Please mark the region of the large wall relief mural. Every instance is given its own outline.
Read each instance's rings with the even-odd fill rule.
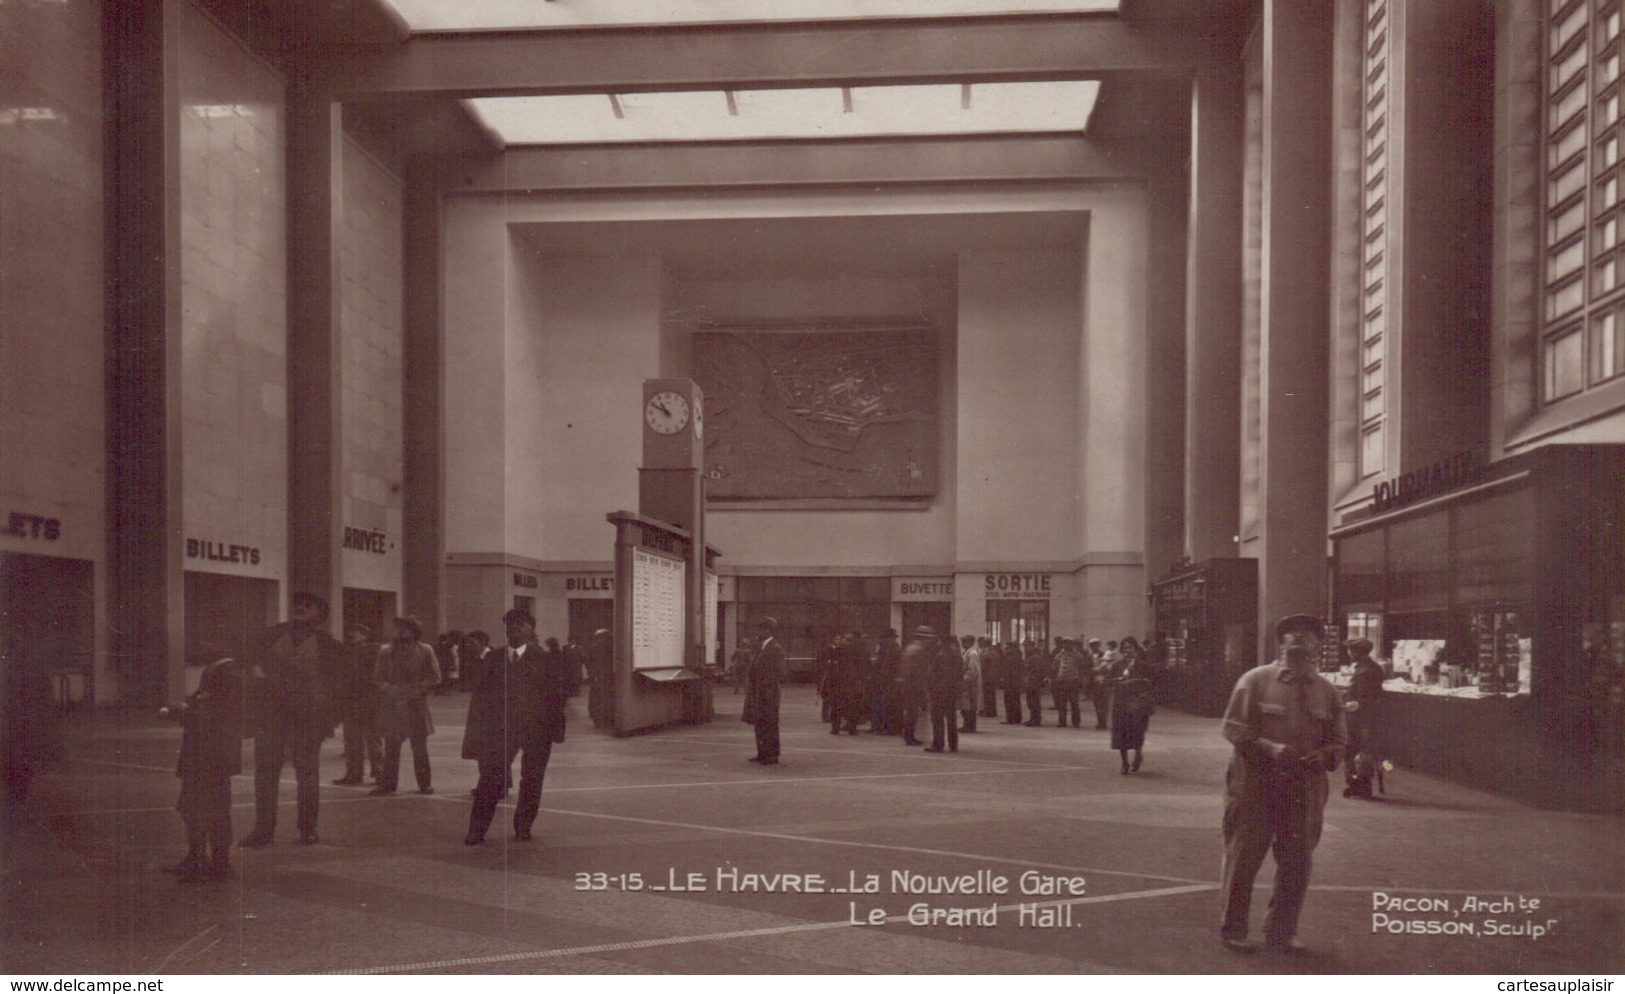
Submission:
[[[936,329],[921,326],[836,329],[817,327],[697,331],[694,341],[694,375],[706,397],[705,460],[711,500],[886,499],[918,502],[936,494],[938,474],[938,358]]]

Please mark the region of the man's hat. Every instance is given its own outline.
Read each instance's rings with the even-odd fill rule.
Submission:
[[[1319,637],[1323,632],[1323,627],[1320,619],[1314,615],[1306,614],[1294,614],[1280,618],[1275,627],[1275,634],[1278,641],[1283,638],[1290,631],[1307,631]]]
[[[1346,648],[1353,654],[1357,656],[1362,656],[1369,653],[1374,647],[1372,641],[1366,638],[1361,637],[1350,640],[1345,643]]]
[[[894,638],[898,637],[898,633],[895,628],[887,627],[882,634],[882,637],[889,638]]]
[[[920,625],[913,632],[914,637],[921,638],[935,638],[936,634],[930,626],[924,625]]]
[[[767,628],[776,630],[778,626],[778,622],[776,618],[769,616],[762,616],[758,622],[758,627]]]

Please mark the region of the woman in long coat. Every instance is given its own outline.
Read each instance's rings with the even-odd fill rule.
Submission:
[[[1111,717],[1111,747],[1119,752],[1122,764],[1120,772],[1124,775],[1139,771],[1142,761],[1144,740],[1154,708],[1154,700],[1148,665],[1143,651],[1134,637],[1126,637],[1121,644],[1122,657],[1112,668],[1107,680],[1112,694]]]
[[[377,721],[384,748],[384,755],[378,786],[371,794],[394,794],[398,785],[402,740],[411,740],[414,770],[419,794],[432,794],[430,761],[426,739],[434,731],[427,696],[440,682],[440,673],[434,649],[421,641],[422,628],[415,618],[408,616],[394,619],[394,640],[380,648],[374,673],[374,681],[379,691]]]

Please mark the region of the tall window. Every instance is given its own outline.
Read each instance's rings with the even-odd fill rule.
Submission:
[[[1621,0],[1550,0],[1547,45],[1546,141],[1544,330],[1541,349],[1541,401],[1559,401],[1625,373],[1625,201],[1621,197],[1625,171],[1621,146]]]
[[[1361,431],[1360,476],[1372,476],[1384,470],[1387,412],[1386,367],[1389,314],[1387,267],[1389,240],[1389,138],[1391,27],[1389,20],[1389,0],[1366,0],[1366,11],[1363,95],[1363,114],[1362,327],[1360,417]]]

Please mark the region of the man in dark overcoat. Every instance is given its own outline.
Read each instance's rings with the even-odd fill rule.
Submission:
[[[340,676],[344,651],[340,642],[321,628],[328,616],[328,606],[324,599],[302,591],[291,598],[291,620],[268,628],[251,658],[250,709],[254,738],[256,827],[238,843],[244,847],[266,846],[274,842],[281,769],[290,761],[296,774],[297,820],[300,843],[316,844],[319,797],[319,754],[322,741],[334,733],[334,717],[330,709],[334,685]]]
[[[544,777],[554,743],[563,743],[570,681],[563,653],[545,651],[536,639],[535,620],[525,609],[513,609],[503,616],[508,646],[492,652],[483,666],[470,674],[473,681],[461,757],[477,761],[480,770],[464,845],[482,844],[498,804],[505,793],[514,757],[522,755],[513,829],[514,841],[529,841],[540,804]]]
[[[876,647],[869,677],[867,694],[871,718],[871,731],[880,734],[895,734],[900,724],[900,702],[897,694],[896,680],[902,652],[895,629],[886,627]]]
[[[922,624],[916,628],[909,644],[903,651],[898,671],[897,682],[900,688],[903,712],[901,730],[904,744],[917,747],[923,744],[917,733],[920,712],[927,708],[931,682],[931,664],[936,654],[937,642],[935,630]]]
[[[597,629],[590,638],[588,648],[588,712],[595,728],[613,729],[616,721],[614,654],[612,638],[608,629]]]
[[[1003,693],[1006,715],[1003,724],[1022,724],[1022,696],[1026,681],[1024,657],[1018,642],[1012,641],[1002,646],[1000,668],[1000,682]]]
[[[749,761],[765,765],[777,765],[780,760],[780,702],[781,684],[785,673],[786,653],[776,638],[777,620],[771,617],[764,617],[760,622],[761,642],[749,668],[742,720],[754,726],[757,752]]]
[[[844,729],[848,734],[857,735],[857,723],[861,720],[864,695],[864,682],[869,664],[869,652],[859,631],[851,631],[840,641],[831,673],[830,690],[833,702],[831,717],[831,734],[837,734]]]

